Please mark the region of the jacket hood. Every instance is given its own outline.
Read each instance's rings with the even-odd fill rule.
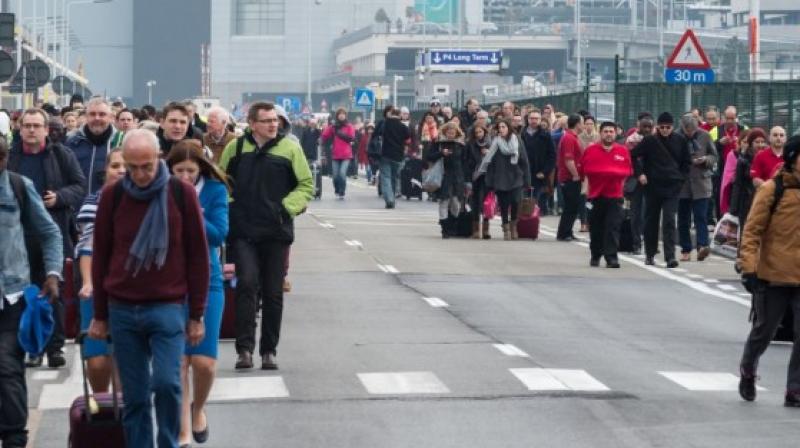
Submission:
[[[282,128],[279,133],[285,134],[290,132],[291,128],[291,123],[289,117],[287,113],[283,107],[279,105],[275,105],[274,107],[279,117],[282,121]]]

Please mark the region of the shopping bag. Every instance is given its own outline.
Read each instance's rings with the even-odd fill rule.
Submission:
[[[444,174],[443,161],[444,160],[440,159],[434,163],[433,166],[423,173],[422,189],[429,193],[435,192],[441,188]]]
[[[498,215],[498,207],[496,195],[493,191],[487,193],[483,202],[483,215],[484,219],[489,220],[493,219],[494,217]]]
[[[726,212],[719,221],[715,228],[711,244],[711,248],[714,253],[731,258],[736,258],[738,250],[741,226],[738,217]]]

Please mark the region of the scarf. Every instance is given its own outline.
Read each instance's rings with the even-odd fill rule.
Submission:
[[[114,130],[113,126],[109,125],[101,134],[95,134],[90,131],[88,125],[84,125],[83,132],[85,136],[93,145],[98,146],[106,145],[108,143],[111,136]]]
[[[142,188],[135,185],[128,174],[122,179],[122,186],[125,192],[133,198],[140,201],[149,201],[149,207],[140,225],[138,232],[130,249],[125,269],[129,271],[133,270],[134,278],[142,268],[149,270],[155,261],[156,269],[161,269],[165,263],[168,249],[169,235],[167,194],[168,190],[167,185],[170,178],[169,172],[165,162],[160,159],[156,176],[148,187]]]
[[[495,137],[487,153],[483,158],[479,166],[473,176],[473,180],[486,173],[488,167],[498,150],[505,156],[510,156],[510,161],[512,165],[517,165],[519,157],[519,141],[515,134],[511,134],[509,141],[499,136]]]

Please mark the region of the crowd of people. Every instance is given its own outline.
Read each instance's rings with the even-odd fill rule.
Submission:
[[[186,446],[207,441],[210,431],[204,408],[214,382],[221,322],[225,307],[223,264],[235,266],[236,370],[253,369],[256,348],[264,370],[276,369],[290,248],[294,240],[293,219],[304,212],[316,188],[311,168],[329,160],[336,199],[346,198],[347,178],[363,170],[371,184],[379,184],[386,209],[395,209],[403,165],[416,158],[429,167],[441,162],[443,176],[428,200],[436,201],[443,239],[451,236],[448,219],[468,212],[473,239],[492,238],[483,202],[489,193],[496,196],[504,240],[517,240],[522,198],[531,197],[544,214],[560,214],[556,240],[573,241],[576,220],[590,239],[590,265],[617,268],[623,222],[629,217],[633,253],[644,251],[646,265],[654,265],[660,238],[667,268],[677,268],[676,241],[684,262],[710,256],[709,225],[730,213],[745,223],[739,263],[747,289],[753,292],[756,321],[742,361],[742,397],[754,400],[757,361],[788,306],[795,308],[795,329],[800,328],[800,278],[784,263],[795,264],[797,191],[800,175],[796,162],[800,141],[776,126],[767,132],[740,124],[734,106],[724,109],[722,123],[716,108],[681,115],[640,113],[636,126],[626,132],[613,121],[598,122],[587,112],[559,113],[551,105],[519,107],[510,102],[485,110],[472,98],[458,114],[435,99],[416,124],[407,109],[386,106],[378,123],[349,122],[347,110],[338,109],[328,124],[311,119],[293,123],[281,107],[261,101],[249,106],[246,130],[237,131],[227,111],[215,106],[201,119],[190,102],[171,102],[158,111],[149,105],[135,110],[99,97],[74,99],[60,111],[47,104],[11,114],[0,110],[0,161],[0,215],[7,231],[0,233],[0,268],[3,274],[0,314],[0,400],[3,404],[3,446],[25,446],[27,409],[24,367],[64,367],[65,317],[60,291],[65,261],[74,260],[80,300],[80,328],[89,335],[82,346],[93,391],[104,392],[117,383],[125,394],[124,425],[129,446],[154,446],[150,396],[154,393],[158,446]],[[27,283],[37,284],[53,304],[55,329],[41,353],[31,353],[27,360],[15,336],[25,304],[20,292]],[[795,345],[785,403],[800,406],[800,344]],[[260,339],[256,347],[256,315],[262,319]]]

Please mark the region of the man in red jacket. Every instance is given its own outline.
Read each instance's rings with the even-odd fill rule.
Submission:
[[[102,191],[95,222],[92,273],[94,289],[94,316],[89,329],[89,337],[106,339],[110,320],[115,358],[125,396],[123,423],[128,447],[154,447],[151,412],[151,394],[155,394],[156,421],[158,425],[158,446],[176,446],[180,428],[181,398],[180,365],[186,342],[196,346],[204,336],[203,320],[209,283],[210,267],[203,218],[194,187],[170,176],[167,166],[159,157],[159,142],[155,135],[146,130],[132,130],[127,133],[123,143],[123,157],[128,172],[125,177]]]
[[[599,266],[600,258],[604,256],[608,268],[620,268],[617,253],[622,220],[623,186],[625,179],[633,174],[629,151],[622,145],[615,143],[616,133],[616,125],[612,122],[603,122],[600,129],[600,142],[592,144],[586,148],[580,163],[581,170],[588,180],[589,188],[587,195],[591,205],[589,219],[591,260],[589,264],[593,267]]]

